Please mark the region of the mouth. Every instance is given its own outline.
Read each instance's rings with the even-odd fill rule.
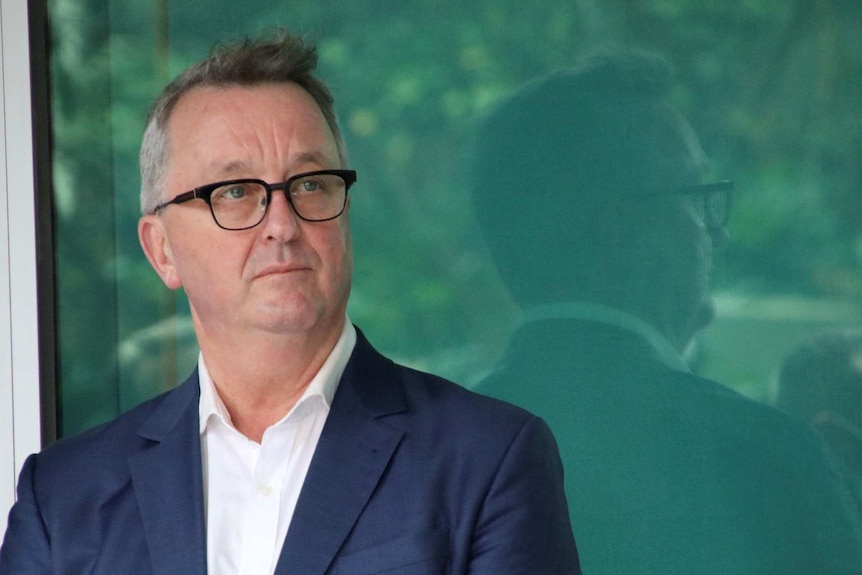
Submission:
[[[257,273],[255,277],[260,278],[290,274],[301,272],[309,271],[312,269],[306,265],[298,264],[289,264],[286,263],[282,264],[274,264],[266,267],[258,273]]]

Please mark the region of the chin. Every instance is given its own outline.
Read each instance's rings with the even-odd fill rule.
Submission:
[[[711,297],[707,297],[698,304],[689,308],[688,321],[676,324],[680,329],[676,333],[678,339],[674,341],[678,349],[683,352],[689,348],[697,334],[709,326],[715,318],[716,310],[714,303]]]
[[[705,329],[714,321],[717,312],[714,301],[711,297],[707,296],[698,307],[691,324],[691,337],[693,338],[696,334]]]
[[[283,306],[273,307],[263,310],[259,315],[259,325],[264,329],[273,333],[278,333],[286,335],[295,334],[309,334],[317,330],[331,330],[338,323],[338,319],[327,311],[310,305],[298,306]]]
[[[286,304],[282,301],[260,306],[255,315],[255,322],[261,329],[275,333],[281,332],[286,333],[305,331],[313,327],[320,317],[305,306],[297,306]]]

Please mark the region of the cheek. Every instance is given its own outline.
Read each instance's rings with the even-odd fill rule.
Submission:
[[[689,241],[693,245],[693,249],[696,259],[696,264],[699,269],[708,268],[711,266],[712,250],[713,245],[711,236],[708,230],[703,223],[703,220],[698,220],[692,223],[692,227]]]
[[[348,226],[342,226],[340,237],[340,244],[338,248],[338,253],[341,263],[341,281],[349,285],[352,279],[353,261],[353,256],[352,237]]]
[[[686,276],[689,281],[695,280],[697,287],[701,288],[707,283],[709,271],[711,264],[711,244],[709,236],[704,229],[693,229],[684,237],[680,238],[681,244],[678,267],[680,268],[680,275]]]
[[[352,270],[353,254],[352,236],[350,232],[349,225],[344,225],[341,230],[342,234],[342,247],[347,267]]]
[[[337,291],[345,294],[349,292],[352,279],[353,264],[352,239],[348,225],[339,226],[337,235],[330,246],[329,254],[330,260],[333,264],[331,271],[333,275],[331,279],[332,283],[335,284]]]
[[[352,242],[349,227],[336,220],[319,225],[310,224],[305,230],[302,241],[305,250],[317,261],[318,275],[321,285],[335,286],[345,281],[349,282],[352,269]]]
[[[219,286],[227,284],[227,280],[241,277],[243,256],[242,246],[236,243],[217,242],[203,234],[190,238],[186,238],[181,249],[175,249],[177,268],[187,292],[196,292],[217,290]]]
[[[709,232],[704,223],[702,202],[696,202],[692,201],[684,205],[686,209],[682,210],[675,225],[669,225],[669,229],[675,230],[673,240],[680,249],[682,264],[687,266],[690,273],[700,274],[703,269],[708,267],[711,259],[712,241]]]
[[[665,281],[668,288],[678,293],[701,291],[707,280],[711,257],[711,240],[701,221],[690,217],[665,222],[653,248],[662,254],[660,268],[657,273],[661,274],[664,268]]]

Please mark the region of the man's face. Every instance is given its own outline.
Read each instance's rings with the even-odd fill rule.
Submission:
[[[674,336],[681,348],[686,347],[696,333],[710,324],[715,315],[715,309],[709,286],[713,260],[712,255],[713,247],[724,242],[726,238],[726,230],[709,228],[705,224],[703,196],[698,195],[682,195],[669,198],[665,222],[667,234],[663,256],[668,275],[666,288],[669,313],[674,319]]]
[[[229,331],[239,336],[261,332],[286,335],[315,333],[323,338],[341,329],[350,289],[352,270],[352,251],[347,211],[333,221],[305,222],[296,216],[282,192],[276,190],[263,223],[246,231],[227,231],[217,226],[205,201],[197,200],[164,208],[159,215],[142,217],[139,232],[145,252],[168,288],[185,287],[200,340]],[[179,100],[168,123],[169,163],[166,181],[166,199],[205,184],[231,179],[256,178],[275,183],[302,172],[341,167],[334,137],[313,98],[296,84],[273,84],[251,87],[195,88]]]
[[[704,196],[699,194],[667,194],[637,200],[641,210],[634,220],[628,219],[633,230],[631,241],[633,256],[630,260],[633,278],[651,315],[651,321],[681,351],[688,345],[693,337],[714,319],[715,309],[709,288],[713,248],[727,242],[726,228],[711,228],[707,226],[704,210]],[[693,132],[686,126],[676,133],[671,143],[665,145],[668,167],[664,176],[657,179],[652,189],[668,189],[700,183],[697,174],[701,169],[703,154]]]

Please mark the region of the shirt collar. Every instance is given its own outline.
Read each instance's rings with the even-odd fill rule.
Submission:
[[[600,304],[575,301],[577,302],[558,302],[542,304],[526,309],[523,313],[521,320],[522,324],[534,321],[553,319],[575,319],[591,321],[606,324],[627,331],[636,335],[646,342],[653,350],[662,363],[675,370],[690,372],[690,368],[681,355],[667,339],[660,332],[647,322],[635,316],[621,310]]]
[[[326,409],[330,407],[342,375],[351,355],[356,342],[356,331],[349,318],[345,318],[343,330],[330,354],[318,372],[313,378],[296,404],[295,408],[313,397],[319,397]],[[207,369],[203,355],[199,353],[198,366],[198,371],[200,390],[199,410],[200,434],[204,433],[211,418],[216,417],[226,424],[232,427],[231,417],[218,392]],[[293,410],[285,416],[285,420],[293,411]]]

